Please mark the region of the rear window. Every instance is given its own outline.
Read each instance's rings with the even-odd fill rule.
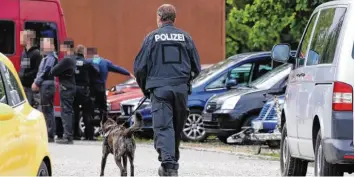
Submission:
[[[8,21],[0,20],[0,52],[6,55],[13,55],[15,52],[15,23],[12,21]]]

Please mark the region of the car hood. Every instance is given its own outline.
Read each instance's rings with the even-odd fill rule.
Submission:
[[[215,102],[219,103],[224,101],[230,98],[235,96],[239,96],[247,94],[256,92],[261,91],[261,89],[247,88],[236,88],[238,89],[234,89],[221,94],[215,95],[214,96],[210,98],[209,102]]]
[[[109,103],[126,100],[139,97],[143,97],[144,96],[142,92],[139,90],[132,90],[134,91],[126,92],[121,94],[109,96],[107,99],[108,104]]]

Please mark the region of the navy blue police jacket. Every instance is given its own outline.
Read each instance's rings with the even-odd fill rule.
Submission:
[[[145,37],[141,48],[135,59],[134,66],[134,74],[138,84],[145,94],[151,89],[153,88],[165,86],[173,86],[183,84],[188,84],[193,78],[190,77],[192,72],[195,78],[201,71],[200,58],[194,43],[190,35],[182,30],[178,29],[172,24],[163,24],[161,27],[153,31]]]

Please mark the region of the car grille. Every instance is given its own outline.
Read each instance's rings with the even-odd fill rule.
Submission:
[[[211,113],[212,113],[217,110],[217,103],[215,102],[209,102],[208,104],[207,102],[206,108],[206,112]]]
[[[203,121],[203,127],[207,129],[219,129],[220,128],[218,122],[216,121]]]
[[[271,103],[269,104],[264,105],[264,106],[261,111],[259,115],[258,119],[262,119],[266,116],[265,120],[272,120],[277,119],[277,113],[275,104]]]
[[[133,109],[133,105],[123,105],[121,108],[122,115],[129,116],[131,115],[133,110],[131,109]]]

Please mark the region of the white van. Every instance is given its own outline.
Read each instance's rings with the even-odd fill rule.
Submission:
[[[297,52],[295,57],[290,57],[290,48],[288,44],[279,44],[274,46],[272,53],[272,58],[276,61],[294,63],[294,68],[289,77],[281,119],[282,134],[281,147],[281,159],[280,157],[281,171],[283,176],[303,176],[307,174],[308,162],[315,161],[314,170],[314,176],[342,176],[344,172],[353,173],[354,167],[353,124],[353,95],[354,73],[354,47],[355,25],[355,1],[347,0],[326,2],[316,8],[310,18],[298,47]]]

